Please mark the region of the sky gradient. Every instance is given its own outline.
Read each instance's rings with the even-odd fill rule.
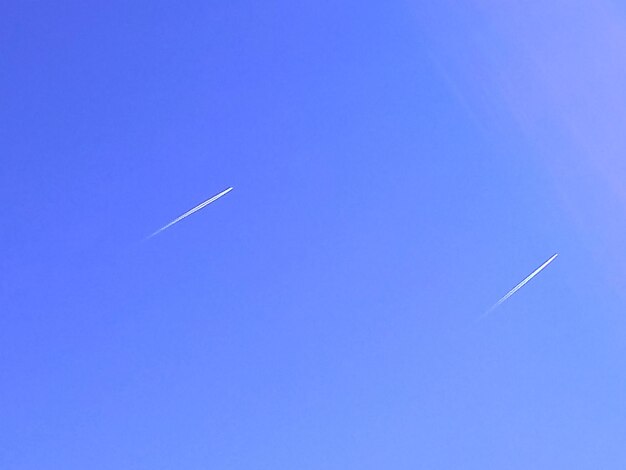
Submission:
[[[626,7],[608,0],[535,2],[507,1],[348,1],[114,2],[8,2],[0,18],[0,134],[3,158],[0,173],[2,269],[0,283],[0,467],[14,469],[431,469],[623,469],[626,462],[626,278],[625,157]],[[560,257],[486,318],[478,317],[556,251]],[[144,238],[192,207],[232,185],[232,192],[153,238]]]

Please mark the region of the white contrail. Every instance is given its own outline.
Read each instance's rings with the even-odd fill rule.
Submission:
[[[556,253],[545,262],[511,290],[504,296],[486,312],[481,316],[481,318],[487,315],[508,299],[526,284],[534,277],[552,262],[558,255],[558,253]]]
[[[168,228],[177,223],[183,219],[196,212],[218,199],[229,192],[234,188],[232,187],[227,188],[227,189],[196,206],[175,219],[163,227],[159,229],[147,237],[148,239],[163,231]]]

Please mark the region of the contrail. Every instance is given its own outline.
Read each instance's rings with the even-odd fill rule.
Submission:
[[[526,284],[534,277],[551,263],[558,255],[558,253],[556,253],[545,262],[511,290],[504,296],[486,312],[481,316],[481,318],[485,317],[514,294]]]
[[[231,191],[234,187],[229,187],[229,188],[203,202],[195,207],[186,212],[169,223],[163,227],[159,229],[147,237],[146,240],[154,236],[175,224],[192,214],[198,211],[226,194]]]

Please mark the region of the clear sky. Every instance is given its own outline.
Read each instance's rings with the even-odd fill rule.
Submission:
[[[5,2],[0,17],[0,199],[0,306],[0,467],[8,469],[512,469],[623,469],[626,462],[626,209],[626,7],[608,0],[580,1],[260,1],[114,2]],[[477,318],[523,278],[557,251],[561,256],[483,321]],[[195,205],[230,186],[236,189],[206,208],[147,241],[145,237]]]

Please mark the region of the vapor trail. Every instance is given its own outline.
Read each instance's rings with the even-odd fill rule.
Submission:
[[[234,187],[230,187],[196,206],[175,219],[163,227],[159,229],[146,238],[148,239],[154,236],[175,224],[192,214],[198,211],[221,197],[231,191]]]
[[[511,290],[504,296],[486,312],[480,317],[484,317],[490,313],[509,298],[514,294],[526,284],[534,277],[552,262],[558,255],[558,253],[556,253],[545,262]]]

